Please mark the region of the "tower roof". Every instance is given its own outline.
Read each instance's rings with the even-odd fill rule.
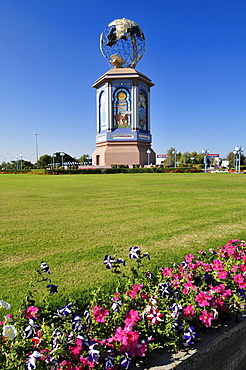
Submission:
[[[95,82],[92,86],[92,87],[97,88],[103,83],[110,81],[108,80],[121,79],[127,79],[125,78],[132,79],[136,79],[140,80],[145,83],[150,87],[154,86],[154,83],[145,75],[139,72],[132,68],[113,68],[108,71],[97,80]]]

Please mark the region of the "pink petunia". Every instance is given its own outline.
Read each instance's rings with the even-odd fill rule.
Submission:
[[[216,319],[215,318],[212,313],[209,313],[205,310],[203,310],[202,313],[199,318],[202,323],[207,327],[210,327],[212,324],[212,320]]]
[[[222,270],[220,271],[219,271],[217,276],[218,276],[219,279],[226,279],[228,274],[226,271]]]
[[[184,317],[189,318],[187,317],[191,317],[194,316],[195,312],[195,310],[193,306],[192,305],[188,305],[183,309]]]
[[[90,369],[95,367],[96,365],[97,364],[89,360],[89,359],[87,356],[86,358],[82,356],[80,356],[80,359],[79,357],[81,364],[84,366],[82,367],[78,367],[78,369],[82,369],[87,368],[86,366],[88,365],[89,370]]]
[[[124,324],[125,322],[125,329],[133,330],[132,329],[132,328],[140,319],[140,317],[138,315],[138,311],[134,310],[131,309],[128,313],[125,314],[125,319]]]
[[[209,301],[210,301],[212,297],[205,293],[205,292],[202,291],[197,295],[196,300],[198,302],[199,306],[203,307],[204,306],[208,306],[210,305]]]
[[[190,263],[189,262],[188,267],[190,270],[196,270],[198,266],[198,264]]]
[[[139,335],[136,331],[126,330],[128,329],[123,329],[120,327],[119,326],[116,330],[114,337],[112,339],[116,340],[123,344],[124,345],[128,345],[134,342],[137,342]]]
[[[235,282],[239,283],[243,283],[244,281],[244,277],[240,274],[235,274],[233,278]]]
[[[162,269],[161,270],[163,275],[168,276],[166,277],[170,277],[172,274],[173,269],[171,268],[166,267]]]
[[[202,266],[205,272],[207,272],[211,271],[211,268],[210,264],[208,264],[204,262],[197,260],[196,261],[197,266]]]
[[[189,254],[185,256],[185,260],[187,263],[191,263],[192,261],[195,257],[194,255],[190,254]]]
[[[37,319],[36,313],[37,314],[39,310],[39,308],[32,306],[31,306],[27,308],[25,312],[25,315],[27,319],[31,319],[33,318]]]
[[[82,341],[81,339],[77,339],[75,344],[74,345],[74,346],[69,347],[69,351],[75,356],[79,355],[82,349]]]
[[[92,310],[94,317],[95,321],[102,323],[106,322],[105,321],[105,317],[109,314],[108,310],[101,308],[103,307],[98,306],[94,306],[92,309]]]
[[[143,283],[139,285],[134,284],[132,287],[132,290],[127,290],[126,294],[130,295],[133,299],[135,299],[140,290],[143,288],[144,284]]]
[[[197,289],[198,288],[189,281],[188,282],[184,284],[183,294],[187,295],[188,293],[189,295],[189,290],[191,290],[196,291]]]
[[[217,285],[213,287],[214,286],[210,286],[210,290],[211,292],[215,292],[221,295],[221,298],[228,299],[232,294],[232,293],[231,289],[225,289],[225,285],[223,284],[219,284],[221,285]]]
[[[244,264],[242,265],[240,265],[240,269],[242,272],[246,272],[246,265]]]
[[[230,271],[235,273],[237,270],[239,266],[237,265],[236,265],[231,269],[232,270]]]
[[[149,298],[148,295],[146,293],[142,292],[141,291],[140,296],[141,298],[147,300],[148,302]]]
[[[214,260],[211,264],[211,267],[215,270],[224,270],[224,265],[223,267],[222,261],[218,260]]]
[[[122,346],[120,349],[120,353],[123,354],[127,352],[129,352],[130,357],[136,357],[134,356],[143,357],[146,355],[147,347],[147,345],[145,344],[139,344],[136,342],[135,342],[131,344],[126,346]]]
[[[216,302],[216,308],[220,309],[222,311],[227,311],[227,307],[225,303],[223,302],[222,298],[218,298]]]

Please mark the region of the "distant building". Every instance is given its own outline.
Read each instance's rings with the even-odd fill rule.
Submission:
[[[227,160],[223,159],[221,162],[221,167],[223,167],[228,168],[229,166],[229,160]]]
[[[163,163],[167,156],[166,154],[157,154],[156,157],[156,165],[158,165],[163,164]]]

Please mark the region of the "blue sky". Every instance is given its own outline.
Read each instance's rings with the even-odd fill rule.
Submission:
[[[36,158],[36,149],[34,133],[38,133],[38,155],[51,154],[57,151],[64,151],[77,158],[85,153],[92,154],[95,148],[96,123],[95,90],[90,86],[110,68],[99,49],[99,35],[112,20],[125,17],[134,21],[142,28],[146,37],[146,53],[135,69],[149,76],[155,84],[151,91],[151,129],[153,137],[152,148],[159,154],[165,154],[170,147],[175,147],[180,152],[207,149],[224,157],[238,145],[246,145],[246,0],[160,0],[127,2],[67,0],[0,0],[0,7],[0,150],[0,162],[11,159],[22,152],[24,159],[34,162]]]

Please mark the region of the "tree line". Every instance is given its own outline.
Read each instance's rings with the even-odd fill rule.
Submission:
[[[61,152],[57,152],[52,155],[45,154],[40,157],[37,163],[33,163],[24,159],[20,160],[3,161],[0,165],[0,169],[25,169],[42,168],[53,167],[58,168],[63,166],[76,167],[79,165],[91,165],[91,158],[88,154],[84,154],[78,158],[73,157],[66,153]],[[176,153],[176,164],[178,164],[178,167],[188,167],[195,166],[202,167],[204,164],[204,154],[195,151],[191,152],[187,151],[183,153],[179,152],[172,146],[167,152],[166,156],[163,160],[163,165],[170,167],[175,167],[175,151]],[[207,157],[207,166],[220,166],[222,162],[222,158]],[[229,160],[229,167],[231,168],[235,167],[235,163],[236,157],[234,153],[230,152],[225,159]],[[240,166],[246,165],[246,156],[243,154],[241,154],[240,161]]]
[[[205,154],[196,152],[196,151],[191,152],[187,151],[183,153],[179,152],[173,147],[171,147],[167,152],[166,156],[163,160],[163,164],[170,167],[174,167],[175,165],[175,151],[176,153],[176,163],[180,166],[178,167],[183,167],[197,165],[204,165],[204,160]],[[212,166],[219,166],[223,163],[222,162],[224,159],[220,158],[212,157],[207,156],[206,161],[207,159],[207,165]],[[229,167],[235,167],[235,163],[236,157],[234,153],[230,152],[225,159],[225,160],[229,160]],[[246,165],[246,155],[245,157],[242,153],[241,156],[240,161],[240,165]]]
[[[55,152],[52,156],[47,154],[41,155],[36,163],[22,159],[11,160],[10,162],[4,161],[0,164],[0,168],[1,170],[5,169],[10,170],[12,169],[17,170],[24,170],[38,168],[44,168],[53,167],[58,168],[63,166],[67,166],[76,168],[79,165],[91,165],[91,158],[88,154],[84,154],[78,158],[73,157],[67,153],[63,152]]]

